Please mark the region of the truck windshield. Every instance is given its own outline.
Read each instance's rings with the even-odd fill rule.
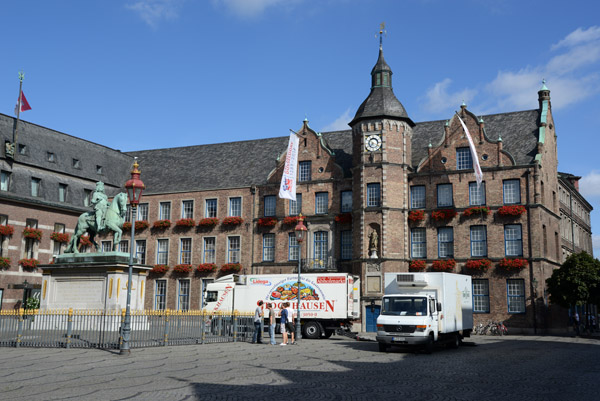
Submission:
[[[383,306],[382,315],[419,316],[427,315],[427,298],[423,297],[385,297],[383,300]]]
[[[216,291],[207,291],[206,294],[204,301],[207,303],[210,302],[216,302],[218,298],[218,292]]]

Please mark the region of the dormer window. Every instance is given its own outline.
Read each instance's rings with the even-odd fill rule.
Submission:
[[[48,162],[53,162],[51,163],[55,162],[55,154],[51,152],[47,152],[47,158]]]
[[[103,175],[103,169],[101,165],[97,165],[96,168],[97,174],[101,175],[102,173]]]
[[[23,144],[18,144],[18,150],[19,154],[24,155],[28,154],[27,153],[27,146]]]
[[[72,160],[72,164],[73,168],[80,169],[81,167],[81,163],[79,159],[77,159],[73,158]]]

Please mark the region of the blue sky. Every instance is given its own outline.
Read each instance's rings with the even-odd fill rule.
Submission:
[[[23,114],[25,120],[124,151],[212,143],[288,135],[288,128],[298,129],[306,116],[316,131],[344,129],[370,90],[370,71],[377,58],[379,24],[385,20],[384,54],[394,73],[394,92],[415,122],[449,118],[464,100],[476,115],[536,108],[542,77],[550,88],[559,148],[559,170],[582,176],[581,190],[596,209],[591,216],[595,233],[600,231],[600,168],[596,154],[600,146],[600,134],[595,123],[600,113],[600,1],[517,0],[91,0],[3,0],[0,33],[4,40],[0,70],[0,113],[12,114],[18,91],[17,71],[25,71],[24,91],[33,109]],[[600,236],[595,235],[595,256],[600,255]]]

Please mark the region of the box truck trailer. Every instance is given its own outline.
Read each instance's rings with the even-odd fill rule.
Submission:
[[[450,273],[435,273],[386,273],[384,295],[382,299],[381,313],[377,320],[377,339],[380,351],[385,352],[392,345],[424,346],[427,352],[432,352],[435,342],[445,342],[454,347],[458,347],[464,337],[469,337],[473,327],[472,298],[472,281],[470,276]]]
[[[303,337],[312,339],[323,338],[328,338],[337,330],[350,330],[352,326],[352,321],[360,318],[360,282],[359,277],[344,273],[321,273],[319,274],[301,274],[300,287],[297,286],[298,276],[293,274],[233,275],[229,275],[219,278],[206,286],[203,309],[209,312],[254,312],[259,300],[274,304],[274,308],[278,313],[283,302],[289,302],[292,310],[296,313],[300,298],[300,314]]]

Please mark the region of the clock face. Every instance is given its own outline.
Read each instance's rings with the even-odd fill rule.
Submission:
[[[378,135],[371,135],[367,137],[365,142],[366,142],[365,146],[368,151],[375,151],[380,149],[382,142],[381,137]]]

